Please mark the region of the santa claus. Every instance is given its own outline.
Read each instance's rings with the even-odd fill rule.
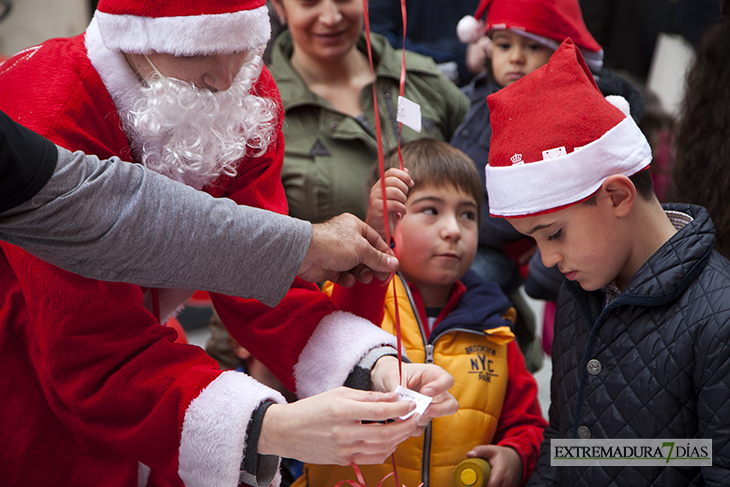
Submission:
[[[435,416],[453,412],[458,405],[447,392],[452,380],[441,368],[409,364],[402,370],[406,384],[436,398],[425,416],[384,424],[362,424],[360,420],[381,421],[408,413],[412,404],[394,401],[398,376],[393,337],[361,319],[339,311],[316,287],[297,278],[281,304],[273,309],[256,301],[212,294],[214,305],[233,337],[251,352],[304,400],[288,405],[279,394],[240,373],[224,372],[199,348],[173,343],[175,332],[159,325],[183,303],[190,291],[155,290],[82,278],[46,263],[9,244],[0,243],[0,360],[4,413],[0,418],[0,471],[5,485],[237,485],[239,480],[256,486],[273,483],[280,454],[315,463],[382,462],[395,446]],[[279,178],[283,153],[281,104],[274,84],[259,55],[270,34],[265,0],[205,1],[102,0],[84,36],[50,40],[19,53],[0,66],[0,108],[18,122],[69,149],[136,162],[216,196],[283,213],[288,209]],[[374,393],[334,387],[346,384],[384,392]]]

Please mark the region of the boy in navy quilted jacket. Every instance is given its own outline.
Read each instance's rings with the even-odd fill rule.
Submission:
[[[542,68],[488,98],[493,130],[490,159],[486,172],[491,214],[506,219],[519,231],[536,239],[546,266],[556,265],[566,278],[558,299],[552,357],[553,367],[549,421],[536,472],[528,485],[584,485],[592,487],[623,485],[730,485],[730,324],[730,262],[714,250],[714,228],[705,210],[694,205],[661,205],[653,193],[649,171],[652,153],[645,138],[628,113],[628,103],[620,97],[602,97],[576,45],[567,39]],[[656,466],[551,466],[551,440],[573,438],[667,440],[710,439],[712,443],[712,466],[670,466],[664,460]]]

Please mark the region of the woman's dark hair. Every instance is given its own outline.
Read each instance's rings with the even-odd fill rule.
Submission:
[[[717,234],[716,248],[724,255],[730,256],[730,19],[726,14],[720,22],[709,29],[698,44],[694,63],[688,71],[685,95],[681,108],[681,117],[676,138],[676,154],[673,171],[673,183],[672,200],[704,206],[715,223]]]

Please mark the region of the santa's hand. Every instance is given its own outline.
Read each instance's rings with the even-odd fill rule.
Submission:
[[[418,364],[402,363],[403,381],[402,386],[432,398],[432,401],[424,413],[418,419],[419,430],[413,433],[416,435],[420,434],[423,428],[429,423],[432,418],[454,414],[458,409],[458,402],[448,391],[454,384],[453,377],[439,366],[432,364]],[[399,384],[398,359],[392,356],[384,356],[377,361],[371,372],[371,383],[373,390],[386,391],[393,391]]]
[[[415,406],[413,402],[397,400],[398,394],[356,390],[344,387],[340,387],[290,404],[273,404],[266,411],[262,424],[258,447],[258,454],[271,454],[300,460],[309,463],[347,465],[352,464],[381,464],[391,455],[399,443],[410,437],[418,427],[415,415],[406,420],[385,421],[408,414]]]
[[[389,215],[390,232],[392,233],[394,226],[397,214],[405,215],[407,195],[414,182],[406,170],[392,168],[384,172],[387,204],[387,208]],[[366,223],[378,232],[382,238],[385,238],[383,195],[380,179],[371,188],[369,199],[369,205],[366,219]]]
[[[352,286],[357,280],[367,284],[375,277],[384,281],[391,272],[397,269],[398,262],[390,249],[374,230],[352,214],[345,213],[319,224],[313,224],[310,246],[297,274],[301,278],[310,282],[320,282],[329,280],[345,287]]]

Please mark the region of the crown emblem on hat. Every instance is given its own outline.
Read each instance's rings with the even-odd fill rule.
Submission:
[[[522,154],[516,153],[510,158],[512,165],[515,165],[524,164],[524,162],[522,159]]]

